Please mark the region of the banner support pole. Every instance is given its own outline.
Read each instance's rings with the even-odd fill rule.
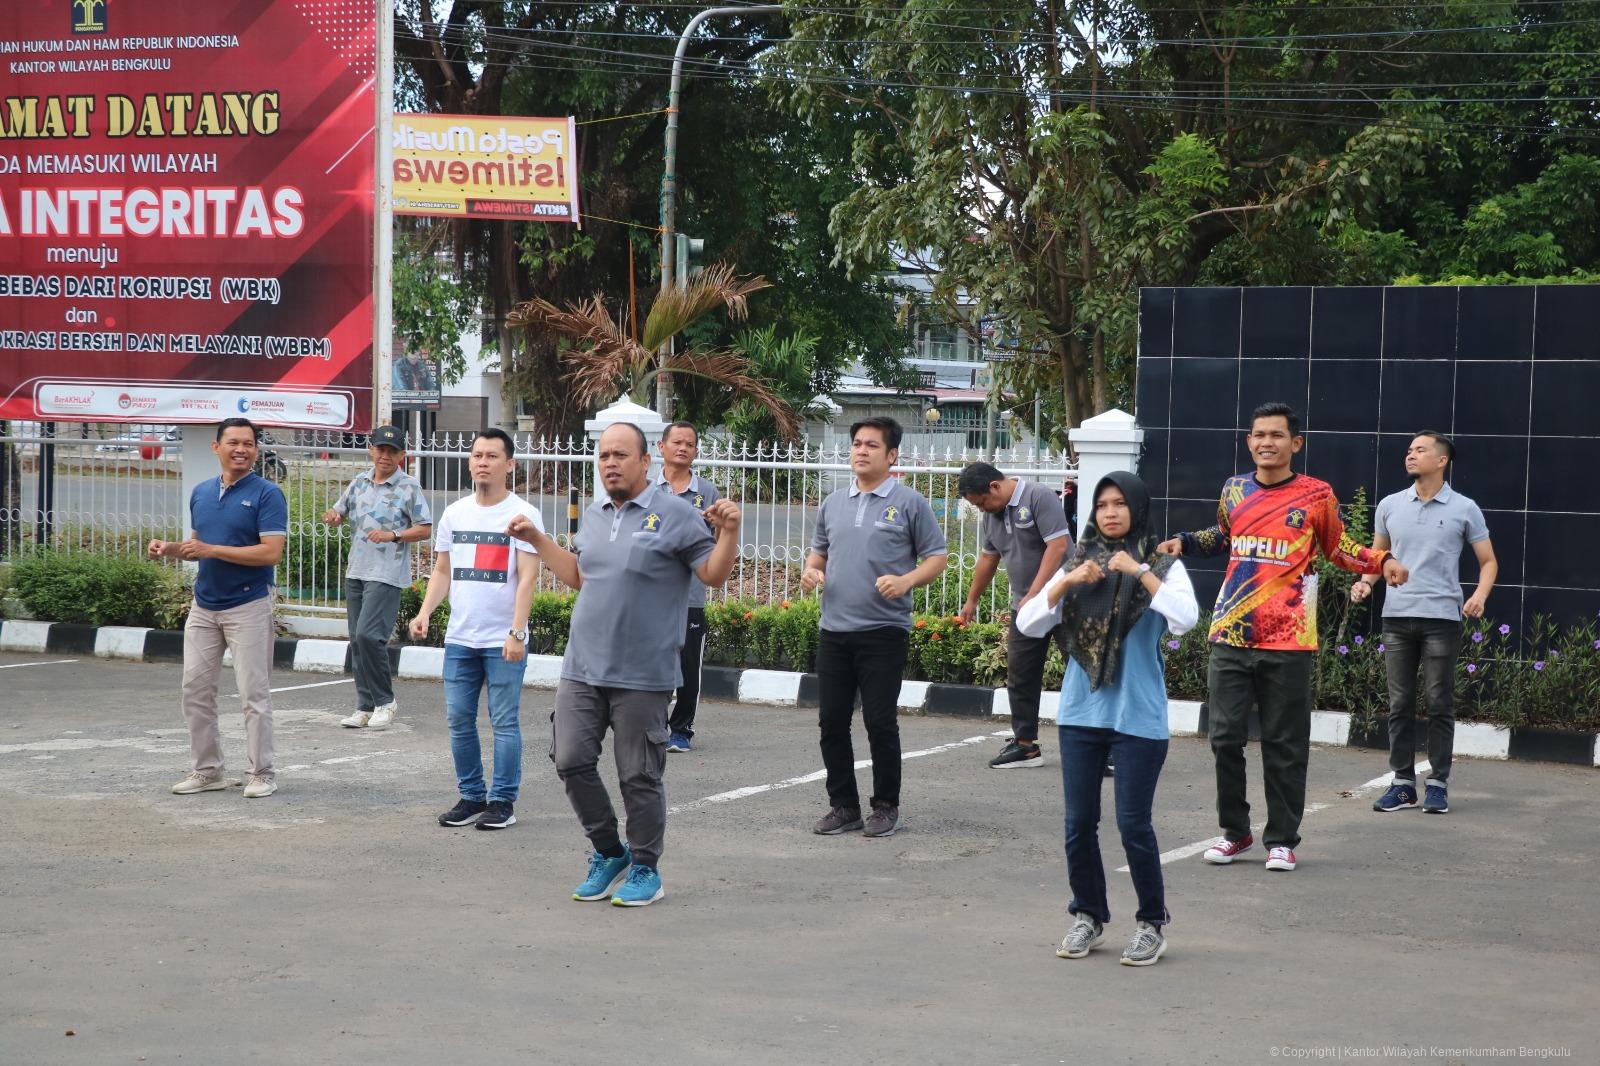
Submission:
[[[391,0],[377,0],[375,89],[376,105],[375,128],[374,278],[373,399],[372,426],[389,422],[392,405],[393,329],[393,178],[392,153],[394,50],[394,6]]]

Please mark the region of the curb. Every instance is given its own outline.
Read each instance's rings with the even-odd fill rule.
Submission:
[[[183,633],[156,629],[8,620],[0,623],[0,651],[33,654],[77,654],[109,659],[155,662],[182,662]],[[1454,753],[1461,757],[1562,763],[1600,768],[1600,734],[1535,727],[1503,727],[1477,722],[1457,722]],[[703,670],[701,692],[704,697],[759,705],[818,707],[817,674],[708,665]],[[1007,690],[968,685],[904,680],[897,701],[901,712],[982,718],[1009,717]],[[345,675],[352,670],[349,641],[314,638],[278,637],[274,649],[274,669]],[[1386,748],[1386,736],[1359,733],[1347,712],[1312,712],[1311,742],[1332,746]],[[411,680],[442,680],[444,653],[440,647],[389,645],[388,652],[394,677]],[[1168,703],[1169,729],[1173,736],[1205,736],[1208,722],[1205,704],[1174,699]],[[525,688],[553,691],[559,683],[561,656],[529,655],[524,681]],[[1046,690],[1041,696],[1041,721],[1054,722],[1060,693]]]

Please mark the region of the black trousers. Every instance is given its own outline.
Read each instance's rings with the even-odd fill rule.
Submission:
[[[1213,643],[1208,666],[1209,736],[1215,760],[1219,823],[1227,840],[1238,841],[1250,835],[1250,806],[1246,799],[1246,747],[1248,740],[1248,714],[1253,704],[1259,708],[1261,723],[1261,758],[1268,814],[1263,840],[1267,847],[1296,847],[1300,842],[1299,828],[1304,811],[1309,749],[1314,651],[1259,650]]]
[[[819,688],[820,751],[827,771],[827,791],[831,806],[861,809],[855,775],[851,725],[858,693],[872,759],[873,802],[899,806],[901,779],[901,748],[898,727],[898,698],[908,654],[909,638],[907,630],[892,626],[852,632],[821,631],[816,660]]]
[[[1419,664],[1424,678],[1427,710],[1426,744],[1430,765],[1429,780],[1448,782],[1452,765],[1455,716],[1453,701],[1456,665],[1462,641],[1461,622],[1421,618],[1397,617],[1385,619],[1383,633],[1390,709],[1388,724],[1391,747],[1389,763],[1396,782],[1408,781],[1415,785],[1416,718],[1415,709]]]
[[[1013,735],[1020,742],[1036,743],[1039,736],[1039,717],[1042,683],[1049,649],[1060,633],[1059,627],[1040,638],[1029,637],[1019,632],[1014,617],[1007,631],[1007,691]]]
[[[707,631],[704,607],[689,607],[685,639],[680,655],[682,682],[676,693],[669,720],[669,732],[692,738],[701,684],[704,652]]]

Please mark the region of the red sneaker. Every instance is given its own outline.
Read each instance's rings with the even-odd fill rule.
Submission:
[[[1293,871],[1296,867],[1296,857],[1294,851],[1289,847],[1279,846],[1269,849],[1269,857],[1264,867],[1270,871]]]
[[[1243,839],[1235,841],[1222,837],[1203,853],[1203,859],[1209,863],[1221,865],[1229,864],[1240,854],[1250,849],[1254,843],[1253,835],[1247,834]]]

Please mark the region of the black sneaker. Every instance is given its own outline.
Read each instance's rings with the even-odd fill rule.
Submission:
[[[458,827],[469,824],[485,811],[487,805],[481,801],[462,799],[450,810],[439,816],[438,821],[439,826]]]
[[[1103,777],[1114,777],[1114,769],[1113,756],[1108,752],[1106,763],[1103,772]]]
[[[874,802],[871,814],[867,817],[863,830],[863,835],[869,837],[886,837],[894,834],[898,827],[899,816],[898,807],[884,803]]]
[[[862,829],[863,823],[859,808],[834,807],[815,824],[813,829],[814,833],[821,835],[836,835],[849,831]]]
[[[998,755],[989,762],[989,767],[1000,769],[1042,766],[1042,751],[1036,742],[1022,741],[1013,738],[1005,744]]]
[[[489,830],[502,829],[515,824],[516,820],[513,811],[513,803],[506,801],[491,801],[476,821],[476,828],[480,830]]]

